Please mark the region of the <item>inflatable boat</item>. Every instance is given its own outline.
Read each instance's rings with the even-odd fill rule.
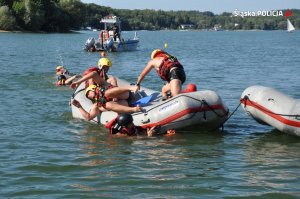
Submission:
[[[163,101],[161,93],[144,87],[141,87],[140,91],[135,94],[135,99],[134,104],[142,106],[143,112],[134,113],[132,114],[135,125],[141,126],[145,128],[160,125],[162,130],[175,129],[183,129],[189,127],[202,127],[206,129],[216,129],[226,121],[229,110],[223,103],[220,97],[216,92],[208,90],[184,93],[181,94]],[[84,83],[82,83],[76,90],[72,97],[80,102],[83,107],[88,113],[92,106],[92,102],[85,97]],[[110,111],[103,112],[91,121],[100,124],[105,125],[116,117],[117,113]],[[78,109],[70,103],[73,117],[76,118],[84,119]],[[118,79],[118,86],[130,85],[130,83],[124,80]]]
[[[300,101],[292,98],[272,88],[261,86],[251,86],[244,91],[241,96],[241,102],[243,105],[244,110],[258,122],[264,124],[272,126],[280,131],[290,134],[300,136]]]

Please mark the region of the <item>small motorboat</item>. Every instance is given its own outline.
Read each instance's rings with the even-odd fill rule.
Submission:
[[[88,39],[85,43],[84,49],[91,52],[94,51],[99,51],[103,50],[112,52],[125,51],[132,51],[137,49],[139,42],[136,31],[133,39],[125,39],[122,37],[121,24],[121,19],[116,16],[107,16],[103,18],[102,18],[100,22],[104,24],[104,29],[100,31],[99,38],[100,39],[96,39],[92,37],[88,38]]]
[[[300,136],[300,100],[294,99],[282,93],[275,89],[267,87],[261,86],[251,86],[246,89],[242,94],[240,99],[242,104],[245,111],[259,123],[272,126],[282,132],[298,136]]]
[[[216,92],[209,90],[182,93],[176,96],[163,101],[161,93],[144,87],[141,87],[140,91],[135,94],[135,100],[133,104],[139,104],[144,111],[132,114],[135,125],[141,126],[145,128],[160,125],[162,130],[175,129],[182,129],[192,127],[210,129],[216,129],[224,124],[227,118],[229,111],[222,101],[221,97]],[[92,102],[85,97],[84,83],[82,83],[76,90],[72,97],[80,102],[82,106],[87,112],[92,108]],[[117,113],[111,111],[107,111],[100,114],[91,121],[100,124],[105,125],[116,117]],[[77,118],[84,119],[78,109],[73,105],[71,105],[73,118]],[[124,80],[118,79],[118,86],[130,85],[130,83]]]

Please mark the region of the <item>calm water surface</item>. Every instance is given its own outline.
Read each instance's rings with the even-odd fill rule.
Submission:
[[[73,90],[66,88],[58,88],[54,86],[55,78],[54,71],[56,65],[64,64],[71,72],[82,73],[88,66],[96,65],[99,58],[99,53],[86,53],[81,48],[88,37],[98,35],[94,32],[81,32],[73,34],[36,34],[0,33],[0,63],[1,67],[0,80],[0,198],[237,198],[300,198],[300,138],[284,134],[269,127],[258,124],[246,115],[241,107],[225,125],[225,132],[208,132],[195,129],[189,132],[179,131],[173,137],[131,138],[114,138],[109,136],[104,128],[73,118],[68,103]],[[275,88],[295,98],[300,98],[300,55],[300,31],[290,34],[282,31],[264,32],[181,32],[173,31],[153,32],[141,31],[137,33],[141,40],[139,50],[134,52],[114,53],[108,55],[114,64],[110,73],[134,83],[138,75],[146,64],[153,49],[162,47],[167,43],[169,52],[177,56],[185,67],[188,81],[197,84],[199,89],[208,89],[217,91],[232,111],[238,105],[241,93],[249,86],[257,84]],[[142,84],[154,89],[159,89],[162,83],[153,71]],[[127,32],[125,36],[133,36],[133,32]]]

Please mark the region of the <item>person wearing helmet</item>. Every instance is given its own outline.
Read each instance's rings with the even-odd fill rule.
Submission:
[[[144,69],[139,76],[137,80],[137,84],[139,88],[141,86],[140,85],[145,76],[154,68],[157,73],[161,78],[163,80],[168,82],[162,87],[162,92],[163,98],[167,98],[167,93],[170,92],[172,96],[175,96],[181,93],[182,88],[182,84],[185,82],[186,78],[185,72],[183,67],[177,59],[177,58],[160,49],[157,49],[152,52],[151,56],[151,60],[149,61]]]
[[[112,68],[112,63],[109,59],[104,57],[105,58],[100,58],[98,62],[98,67],[92,67],[85,71],[82,78],[76,81],[71,84],[71,88],[75,88],[79,86],[79,84],[86,81],[86,87],[88,87],[90,85],[96,84],[100,86],[107,86],[111,85],[113,86],[117,86],[117,82],[116,78],[112,76],[110,77],[107,76],[107,73],[110,68],[111,66]]]
[[[70,85],[72,82],[77,76],[77,75],[70,76],[70,73],[62,66],[57,66],[56,69],[57,82],[55,83],[56,85],[57,86]]]
[[[103,87],[99,87],[95,85],[90,85],[86,90],[86,97],[91,100],[94,104],[92,108],[89,113],[84,110],[81,105],[78,101],[74,99],[72,102],[73,105],[77,107],[80,111],[82,115],[86,120],[90,120],[94,118],[102,112],[109,111],[113,111],[119,113],[127,113],[140,112],[142,108],[138,106],[134,107],[129,107],[128,99],[129,101],[131,96],[130,96],[129,92],[132,91],[136,90],[136,86],[114,87],[108,88]]]
[[[123,113],[119,115],[114,119],[106,125],[104,126],[109,129],[110,134],[114,135],[129,136],[136,136],[143,135],[152,136],[156,134],[158,129],[157,126],[154,126],[150,128],[146,129],[139,126],[134,125],[132,115],[128,113]]]

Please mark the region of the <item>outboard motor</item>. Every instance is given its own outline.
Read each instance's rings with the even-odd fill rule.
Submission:
[[[113,38],[111,37],[105,42],[106,44],[106,48],[108,49],[112,49],[114,42]]]
[[[85,50],[88,50],[94,46],[95,42],[95,38],[92,37],[88,38],[88,39],[85,44]]]

